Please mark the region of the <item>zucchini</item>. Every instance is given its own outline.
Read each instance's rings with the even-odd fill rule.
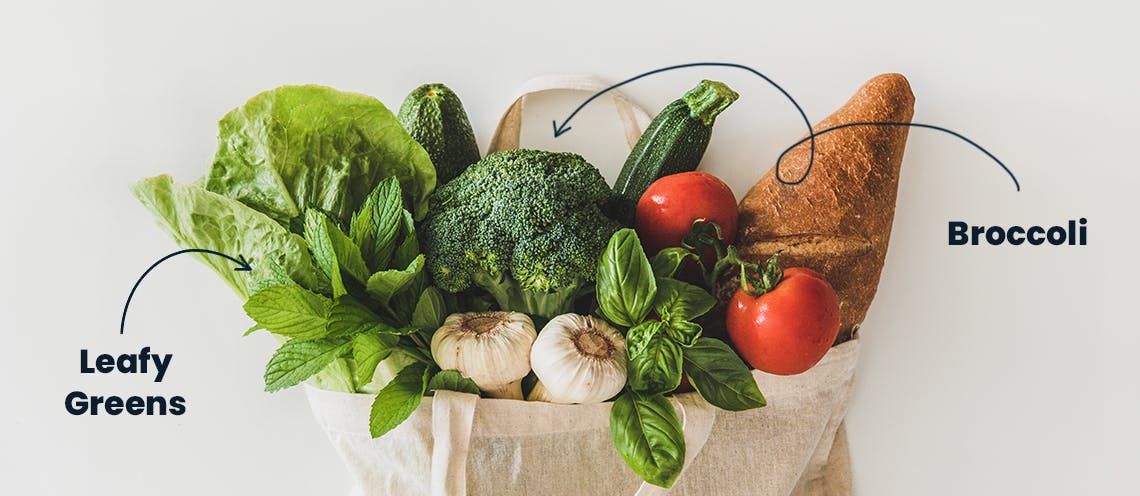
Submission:
[[[696,170],[710,140],[712,128],[716,117],[740,96],[722,82],[704,80],[679,99],[669,104],[654,118],[637,143],[626,161],[614,185],[615,197],[612,212],[619,220],[629,225],[633,224],[636,206],[641,196],[654,181],[667,175]]]
[[[403,102],[398,113],[398,119],[405,129],[427,152],[435,166],[437,177],[437,186],[446,183],[464,171],[466,167],[480,160],[480,154],[470,122],[459,98],[451,89],[440,83],[421,85],[410,93]]]

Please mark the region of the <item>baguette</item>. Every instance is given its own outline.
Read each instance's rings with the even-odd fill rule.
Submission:
[[[887,251],[895,208],[899,175],[909,127],[853,126],[817,136],[815,162],[805,180],[797,185],[782,184],[775,176],[776,169],[769,170],[741,201],[737,243],[742,256],[748,261],[761,263],[778,251],[782,265],[810,268],[822,274],[837,292],[841,307],[841,321],[837,344],[854,338],[875,294]],[[855,122],[911,122],[914,98],[906,78],[899,74],[883,74],[865,83],[845,105],[814,127],[815,133],[840,124]],[[787,181],[795,181],[804,175],[810,156],[810,144],[806,142],[787,153],[780,167],[780,177]]]

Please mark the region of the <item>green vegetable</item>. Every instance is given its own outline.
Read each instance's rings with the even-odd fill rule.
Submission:
[[[234,272],[232,263],[219,257],[197,256],[208,265],[244,299],[248,298],[260,281],[295,282],[307,288],[319,289],[327,285],[327,277],[320,273],[309,254],[309,246],[303,238],[290,232],[267,216],[236,201],[205,190],[195,185],[175,184],[170,176],[162,175],[139,181],[132,186],[132,192],[152,213],[167,233],[182,247],[208,249],[245,257],[254,269],[249,272]]]
[[[265,288],[253,294],[243,306],[246,313],[262,327],[277,335],[300,338],[315,338],[324,337],[327,333],[329,310],[332,303],[328,298],[295,285],[278,285]]]
[[[495,298],[501,308],[549,318],[569,311],[573,301],[597,274],[599,256],[618,224],[603,215],[602,209],[612,193],[597,169],[576,154],[525,150],[510,150],[489,155],[437,190],[431,199],[429,215],[423,233],[429,271],[438,287],[448,292],[460,292],[477,286]]]
[[[348,274],[358,282],[362,282],[368,277],[369,271],[362,257],[359,247],[326,216],[318,211],[311,209],[306,211],[304,226],[304,236],[310,245],[314,259],[331,282],[333,297],[348,294],[342,272]]]
[[[677,322],[693,320],[711,310],[716,303],[715,298],[700,287],[670,278],[657,277],[657,290],[653,304],[653,308],[663,322]]]
[[[397,119],[382,103],[371,97],[314,85],[282,87],[259,94],[225,116],[219,123],[219,146],[212,166],[203,183],[206,189],[240,201],[288,226],[298,226],[305,211],[311,208],[326,213],[337,225],[346,226],[374,187],[385,177],[396,177],[417,219],[425,215],[427,199],[436,185],[435,171],[428,154],[404,130]]]
[[[354,336],[352,340],[352,352],[356,367],[356,383],[361,384],[367,384],[372,381],[377,366],[391,355],[398,339],[391,336],[375,333],[362,333]]]
[[[435,167],[438,185],[443,185],[459,175],[469,166],[480,160],[479,149],[470,123],[461,101],[451,89],[440,83],[422,85],[411,92],[405,99],[398,112],[398,119],[410,135],[426,149]]]
[[[671,392],[680,385],[682,365],[682,347],[668,336],[664,331],[665,323],[654,321],[646,321],[630,329],[627,335],[627,344],[629,352],[628,369],[628,387],[634,391],[650,394]]]
[[[375,438],[383,435],[400,424],[410,416],[420,404],[425,393],[432,374],[432,368],[424,364],[416,363],[407,366],[396,375],[391,382],[379,391],[371,407],[370,422],[370,434]]]
[[[351,341],[344,339],[293,339],[288,341],[277,350],[267,365],[264,378],[266,391],[273,392],[298,384],[319,371],[351,348]]]
[[[669,247],[661,250],[650,260],[653,272],[657,277],[662,278],[673,277],[681,265],[686,259],[697,260],[697,257],[690,251],[684,248],[678,247]]]
[[[653,182],[667,175],[696,170],[711,138],[712,128],[716,117],[740,96],[725,84],[714,81],[704,80],[681,98],[669,104],[651,122],[628,157],[614,185],[615,199],[615,211],[621,220],[628,225],[632,225],[637,203],[642,195]]]
[[[722,341],[711,338],[699,338],[694,346],[685,350],[684,359],[684,370],[694,388],[710,403],[725,410],[738,411],[766,406],[766,402],[749,369],[734,351]]]
[[[661,394],[649,395],[628,391],[615,399],[610,418],[610,425],[613,444],[620,455],[636,474],[649,483],[666,488],[671,487],[682,470],[685,456],[685,442],[679,418],[670,402]]]
[[[465,377],[457,370],[445,370],[436,374],[431,380],[427,388],[432,391],[441,390],[448,390],[473,394],[480,394],[481,392],[477,384],[469,378]]]
[[[632,327],[642,321],[651,309],[657,290],[657,284],[650,265],[635,231],[627,228],[618,231],[612,236],[603,252],[597,270],[597,299],[601,312],[610,321],[621,326]]]

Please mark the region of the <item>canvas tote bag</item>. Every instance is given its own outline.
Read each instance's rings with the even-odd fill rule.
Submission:
[[[752,371],[769,404],[764,408],[743,412],[719,411],[693,392],[670,397],[681,419],[687,447],[685,468],[670,491],[642,482],[625,464],[612,446],[609,427],[610,404],[566,405],[485,398],[445,390],[425,399],[407,421],[378,439],[370,438],[368,419],[373,396],[326,391],[309,386],[305,388],[315,417],[344,461],[355,482],[351,496],[410,495],[456,496],[571,495],[732,495],[825,496],[850,494],[850,469],[843,420],[852,388],[859,343],[857,339],[832,348],[817,366],[800,375],[785,377]],[[592,76],[549,76],[528,81],[503,116],[492,139],[489,152],[517,148],[526,96],[543,91],[574,90],[595,93],[610,85]],[[631,148],[650,121],[647,114],[615,90],[609,94],[625,131],[627,142]]]

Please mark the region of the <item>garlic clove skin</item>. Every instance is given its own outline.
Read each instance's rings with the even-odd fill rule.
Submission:
[[[442,370],[455,369],[473,381],[488,395],[495,398],[522,399],[521,380],[530,372],[530,351],[537,334],[530,318],[523,313],[498,311],[463,313],[449,315],[442,326],[432,336],[431,349],[433,357]]]
[[[539,381],[531,395],[531,399],[559,403],[601,403],[617,394],[625,387],[627,354],[625,341],[618,330],[603,320],[594,317],[575,314],[564,314],[554,318],[543,328],[531,349],[531,364]]]

